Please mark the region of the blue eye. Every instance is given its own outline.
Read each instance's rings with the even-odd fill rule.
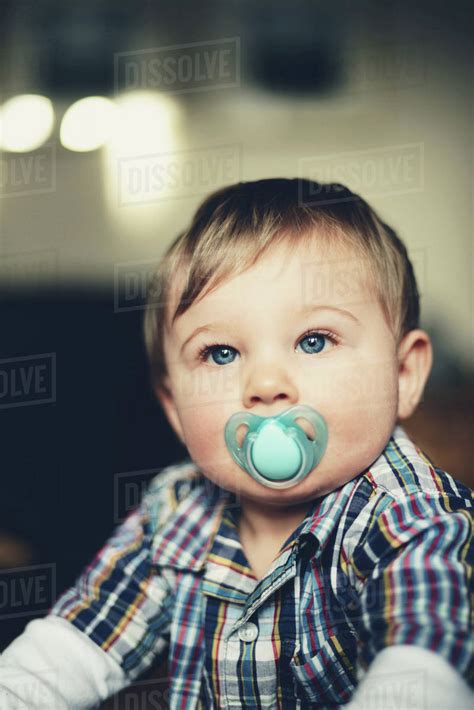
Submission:
[[[200,350],[199,355],[199,359],[206,362],[209,356],[212,355],[215,364],[221,365],[225,365],[233,361],[232,355],[237,352],[234,348],[224,345],[215,344],[213,345],[205,346]],[[218,359],[215,359],[214,355],[218,355]],[[223,355],[223,357],[219,359],[219,355]]]
[[[198,359],[203,362],[207,363],[209,356],[212,355],[213,363],[219,365],[225,365],[233,362],[238,351],[234,348],[224,344],[215,343],[208,345],[203,345],[198,354]],[[334,345],[339,342],[339,337],[334,333],[330,331],[318,331],[312,330],[306,332],[299,341],[299,343],[307,342],[307,349],[304,347],[304,353],[312,355],[322,352],[326,341],[330,341]]]
[[[308,349],[303,348],[306,353],[311,354],[318,353],[322,351],[324,347],[325,342],[328,336],[323,333],[312,332],[301,339],[300,343],[305,343],[305,340],[308,345]]]

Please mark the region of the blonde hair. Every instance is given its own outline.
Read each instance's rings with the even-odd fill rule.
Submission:
[[[236,183],[213,192],[198,207],[189,227],[175,239],[166,251],[149,284],[143,323],[143,333],[153,389],[163,385],[163,379],[167,374],[163,343],[165,331],[196,301],[230,277],[243,272],[254,264],[269,247],[285,242],[292,246],[304,240],[317,240],[318,244],[350,250],[361,257],[367,265],[367,274],[397,344],[408,331],[419,327],[419,296],[413,268],[404,245],[394,230],[383,221],[364,199],[339,183],[320,183],[300,178],[288,179],[280,178]],[[167,316],[172,286],[177,274],[184,279],[176,308],[169,321]]]

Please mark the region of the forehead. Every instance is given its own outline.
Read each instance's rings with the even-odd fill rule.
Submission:
[[[308,240],[295,245],[286,241],[271,247],[251,266],[240,273],[235,271],[209,290],[205,287],[206,295],[198,297],[188,310],[175,320],[176,326],[198,316],[211,318],[216,308],[239,312],[239,305],[251,306],[253,310],[278,303],[282,306],[294,307],[315,304],[349,308],[367,304],[375,299],[369,259],[352,246],[336,243]],[[168,323],[174,313],[185,284],[186,274],[177,272],[172,279],[168,309]]]

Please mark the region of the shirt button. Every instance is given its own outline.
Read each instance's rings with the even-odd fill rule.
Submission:
[[[250,622],[246,622],[239,630],[239,638],[244,641],[248,642],[253,641],[257,638],[258,634],[258,627],[254,623]]]

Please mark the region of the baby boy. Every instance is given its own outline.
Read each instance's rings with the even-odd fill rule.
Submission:
[[[30,700],[18,681],[27,679],[55,707],[89,708],[128,685],[161,658],[168,658],[170,708],[283,708],[466,708],[472,706],[472,569],[474,562],[471,490],[434,465],[409,437],[399,422],[413,413],[421,399],[433,360],[429,335],[419,327],[419,296],[413,269],[402,241],[363,199],[340,184],[322,184],[300,179],[268,179],[228,186],[210,195],[199,207],[188,229],[169,246],[150,286],[144,328],[152,386],[174,432],[188,450],[189,458],[160,472],[150,484],[140,505],[133,510],[71,587],[59,597],[45,618],[32,621],[0,657],[0,696],[2,709]],[[275,431],[264,447],[265,475],[251,454],[250,422],[288,422],[281,429],[299,450],[293,472],[288,474],[286,453]],[[236,413],[245,413],[233,448],[226,437],[227,424]],[[281,416],[298,411],[291,423]]]

